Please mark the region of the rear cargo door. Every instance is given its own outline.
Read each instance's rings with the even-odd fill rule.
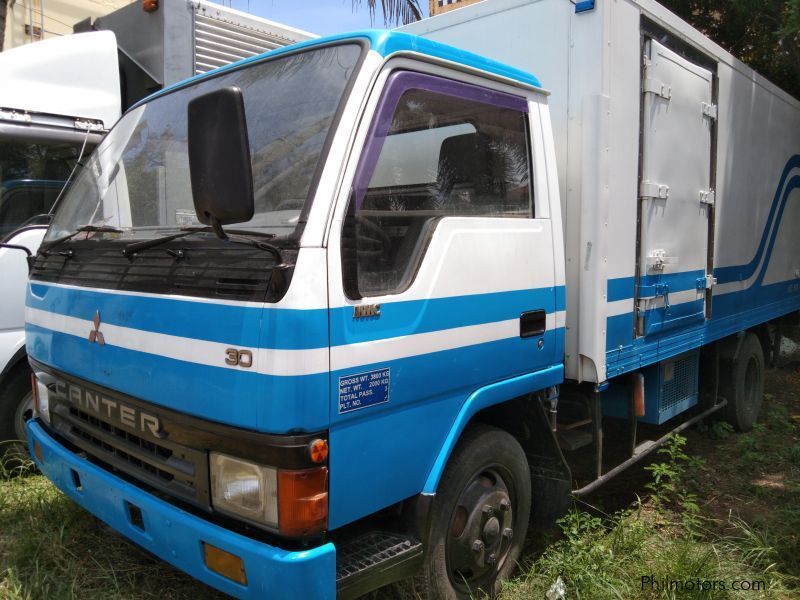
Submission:
[[[642,125],[642,149],[640,183],[640,208],[637,301],[637,333],[641,336],[655,335],[689,326],[703,320],[706,314],[706,288],[713,281],[706,277],[709,260],[709,222],[715,194],[711,187],[711,163],[713,122],[716,117],[716,108],[713,104],[713,73],[693,63],[654,40],[647,40],[645,47],[645,59],[642,81],[643,104]]]

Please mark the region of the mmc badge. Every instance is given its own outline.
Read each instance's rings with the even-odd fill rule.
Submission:
[[[89,334],[88,339],[90,343],[97,343],[101,346],[105,344],[104,337],[102,333],[99,329],[100,325],[100,317],[99,310],[97,310],[94,316],[93,321],[93,328]]]

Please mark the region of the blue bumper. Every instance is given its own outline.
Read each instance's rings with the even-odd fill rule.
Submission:
[[[28,422],[30,454],[35,457],[33,446],[37,441],[41,448],[43,461],[33,458],[42,472],[71,499],[137,544],[199,580],[221,591],[238,598],[335,598],[335,547],[330,543],[311,549],[297,552],[282,550],[227,530],[159,499],[73,454],[53,439],[34,419]],[[248,584],[244,586],[210,571],[205,565],[203,555],[203,541],[243,558]],[[144,531],[131,523],[128,503],[141,509]],[[72,471],[80,477],[81,490],[77,489]]]

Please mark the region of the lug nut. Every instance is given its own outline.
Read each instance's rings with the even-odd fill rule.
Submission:
[[[513,530],[510,528],[505,528],[502,533],[502,536],[510,541],[513,537]]]
[[[484,549],[484,545],[483,541],[479,540],[475,540],[472,545],[472,551],[475,553],[479,553],[483,551]]]
[[[493,553],[488,556],[486,560],[486,564],[489,566],[494,566],[496,563],[496,555]]]
[[[500,503],[500,507],[503,512],[508,511],[511,507],[510,501],[506,499],[502,499]]]

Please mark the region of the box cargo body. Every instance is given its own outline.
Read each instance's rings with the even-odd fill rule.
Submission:
[[[800,308],[800,241],[794,233],[800,220],[800,155],[800,103],[759,75],[654,1],[626,0],[574,4],[563,0],[492,0],[406,26],[403,30],[460,47],[537,74],[549,92],[565,228],[567,300],[565,376],[578,381],[600,382],[674,356]]]

